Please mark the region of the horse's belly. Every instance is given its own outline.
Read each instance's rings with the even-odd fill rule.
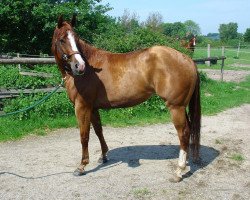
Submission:
[[[97,98],[95,105],[95,107],[100,108],[124,108],[134,106],[139,104],[147,100],[147,99],[153,94],[148,92],[146,93],[134,95],[121,95],[109,96],[105,101],[104,99],[106,98]]]

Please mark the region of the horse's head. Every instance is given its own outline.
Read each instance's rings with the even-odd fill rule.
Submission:
[[[196,36],[193,36],[190,40],[190,45],[191,47],[195,47],[196,45]]]
[[[85,61],[84,61],[80,51],[79,50],[79,40],[75,33],[74,34],[73,28],[76,22],[76,18],[75,15],[74,15],[70,23],[67,22],[63,20],[62,16],[59,17],[57,26],[55,29],[52,41],[52,51],[54,55],[58,65],[62,73],[62,74],[69,73],[73,74],[74,75],[81,75],[84,73],[85,69]]]

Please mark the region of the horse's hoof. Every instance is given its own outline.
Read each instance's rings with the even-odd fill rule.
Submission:
[[[87,173],[83,170],[85,169],[76,169],[73,173],[74,176],[81,176],[86,174]]]
[[[103,164],[108,162],[108,159],[106,155],[105,157],[101,157],[98,159],[98,163]]]
[[[169,181],[173,183],[177,183],[182,181],[182,178],[177,176],[175,176],[169,179]]]
[[[108,159],[106,155],[105,157],[103,157],[102,161],[103,163],[107,163],[108,161]]]

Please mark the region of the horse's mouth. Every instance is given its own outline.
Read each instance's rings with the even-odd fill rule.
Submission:
[[[80,72],[78,71],[73,71],[73,75],[76,76],[83,76],[85,74],[86,70],[86,67],[84,70]]]

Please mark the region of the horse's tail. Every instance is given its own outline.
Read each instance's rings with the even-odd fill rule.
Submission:
[[[201,114],[200,95],[200,79],[198,71],[197,72],[197,79],[194,91],[192,95],[191,99],[189,103],[189,112],[188,114],[190,122],[190,129],[191,149],[193,157],[193,160],[195,160],[199,159],[200,140],[200,136],[201,120]]]

